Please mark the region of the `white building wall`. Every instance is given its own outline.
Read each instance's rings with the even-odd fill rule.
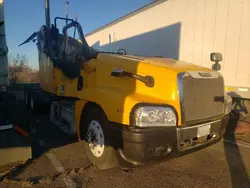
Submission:
[[[212,64],[209,56],[211,52],[219,52],[223,54],[222,69],[221,71],[225,79],[225,84],[229,86],[250,87],[250,53],[248,52],[250,48],[250,0],[168,0],[132,16],[128,18],[89,35],[86,38],[90,46],[92,46],[100,50],[116,52],[120,48],[126,49],[128,54],[144,55],[151,56],[161,56],[173,58],[197,64],[211,68]]]

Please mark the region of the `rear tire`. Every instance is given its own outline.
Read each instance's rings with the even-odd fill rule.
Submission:
[[[87,154],[91,162],[98,168],[102,170],[113,168],[117,166],[116,152],[114,148],[112,146],[108,145],[109,141],[108,143],[107,124],[108,122],[105,115],[103,111],[97,107],[94,107],[89,110],[87,114],[83,114],[86,118],[81,124],[81,135],[83,135],[84,145]]]

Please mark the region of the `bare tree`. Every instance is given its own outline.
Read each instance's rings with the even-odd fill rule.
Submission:
[[[26,56],[27,55],[17,53],[16,56],[10,56],[9,59],[9,79],[11,83],[16,83],[20,81],[20,74],[24,69],[26,66],[28,62],[28,60]]]
[[[39,83],[39,71],[34,71],[28,76],[30,77],[29,82],[34,83]]]

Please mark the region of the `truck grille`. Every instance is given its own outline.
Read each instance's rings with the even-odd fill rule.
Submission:
[[[219,117],[223,114],[224,110],[224,82],[223,78],[219,73],[215,72],[187,72],[178,74],[178,79],[179,93],[181,105],[182,117],[182,124],[194,124],[211,120],[215,119]]]

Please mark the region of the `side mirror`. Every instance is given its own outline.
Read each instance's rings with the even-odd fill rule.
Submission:
[[[221,70],[221,64],[220,66],[219,62],[222,61],[223,57],[222,59],[222,54],[220,53],[211,53],[210,56],[210,60],[216,63],[212,65],[212,69],[217,71]]]
[[[222,55],[221,53],[211,53],[210,56],[210,60],[214,62],[219,62],[223,60]]]

